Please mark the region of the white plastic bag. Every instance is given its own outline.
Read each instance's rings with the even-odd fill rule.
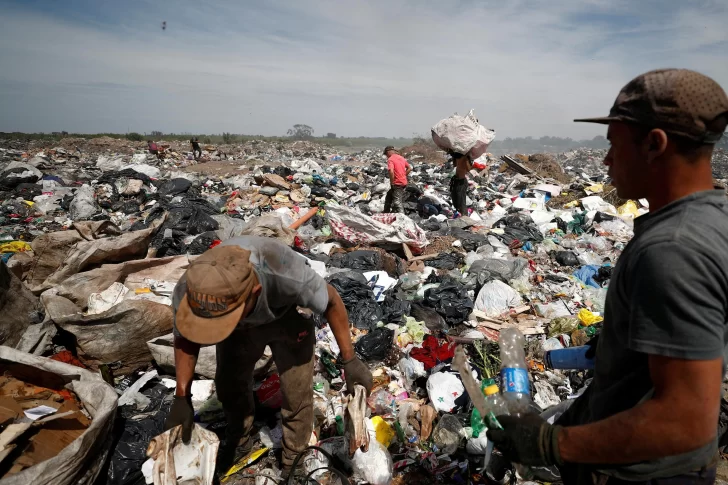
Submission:
[[[427,381],[427,392],[434,408],[440,412],[451,412],[455,407],[455,400],[461,396],[464,392],[464,388],[463,384],[459,378],[453,374],[444,372],[431,374]]]
[[[358,476],[371,485],[387,485],[392,481],[393,469],[393,462],[388,450],[375,439],[370,439],[368,451],[364,452],[358,448],[352,459],[354,470]]]
[[[220,439],[214,433],[194,424],[189,444],[185,445],[182,441],[182,426],[177,426],[152,439],[147,448],[148,459],[141,468],[147,484],[162,485],[180,484],[185,485],[212,485],[214,476],[215,464]]]
[[[447,151],[453,151],[460,154],[469,154],[471,159],[475,160],[484,154],[487,150],[488,146],[495,138],[495,131],[481,126],[474,114],[474,110],[471,109],[467,116],[461,116],[456,114],[442,120],[432,127],[431,131],[433,140],[437,146]]]
[[[499,315],[513,307],[520,305],[522,301],[519,293],[509,285],[499,280],[494,280],[485,284],[479,292],[474,305],[477,310],[485,312],[488,316],[495,316]]]

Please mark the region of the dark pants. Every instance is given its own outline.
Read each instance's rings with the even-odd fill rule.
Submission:
[[[249,441],[254,419],[253,373],[256,362],[263,356],[266,345],[270,346],[279,375],[283,402],[281,410],[283,430],[283,446],[282,465],[289,468],[297,455],[308,446],[313,427],[313,378],[315,337],[314,322],[301,316],[294,308],[281,319],[269,324],[251,328],[238,328],[226,339],[216,346],[217,367],[215,381],[218,397],[223,406],[228,424],[226,431],[226,442],[244,445]]]
[[[406,187],[404,186],[395,186],[397,185],[391,187],[387,194],[385,198],[384,213],[388,213],[392,212],[403,213],[405,208],[403,207]]]
[[[467,184],[467,179],[453,176],[450,182],[450,190],[452,205],[462,216],[467,216],[467,208],[466,199],[468,183]]]

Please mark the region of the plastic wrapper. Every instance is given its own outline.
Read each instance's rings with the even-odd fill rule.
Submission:
[[[459,420],[454,416],[450,414],[446,414],[440,418],[433,431],[432,437],[436,445],[441,452],[449,455],[454,453],[458,448],[464,437],[463,427]]]
[[[393,462],[391,456],[385,447],[380,444],[376,439],[369,440],[369,448],[367,452],[358,449],[355,453],[352,460],[355,472],[362,480],[372,485],[389,485],[393,476]]]

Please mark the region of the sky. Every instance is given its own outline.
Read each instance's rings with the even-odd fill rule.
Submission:
[[[254,0],[63,0],[0,1],[0,131],[97,133],[112,132],[238,133],[281,136],[297,122],[313,126],[317,135],[333,132],[340,136],[428,136],[430,127],[444,117],[473,109],[483,125],[496,130],[497,138],[524,136],[557,136],[581,139],[605,134],[604,126],[572,123],[573,118],[606,115],[620,88],[636,75],[655,68],[682,67],[700,70],[728,89],[728,3],[724,0],[495,0]]]

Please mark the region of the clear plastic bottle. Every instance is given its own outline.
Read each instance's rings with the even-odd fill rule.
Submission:
[[[525,356],[525,338],[517,328],[502,328],[500,332],[499,339],[501,363],[501,372],[503,383],[503,398],[508,406],[509,414],[519,416],[528,413],[531,407],[530,385]]]
[[[493,380],[489,380],[486,384],[483,391],[486,397],[485,400],[488,413],[483,419],[487,427],[491,429],[502,429],[502,427],[495,417],[497,416],[509,414],[509,410],[505,401],[499,392],[499,389],[497,385]]]

